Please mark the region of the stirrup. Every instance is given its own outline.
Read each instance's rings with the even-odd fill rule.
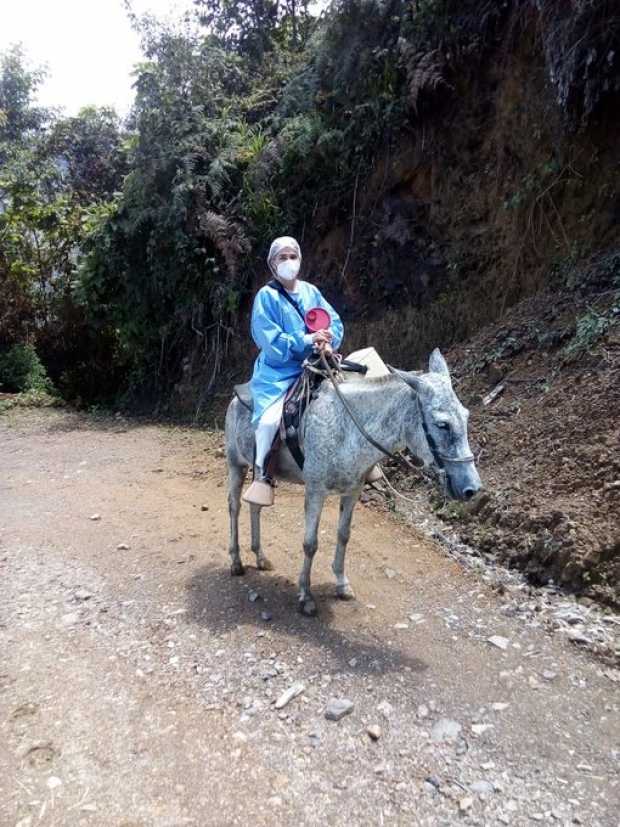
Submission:
[[[365,482],[370,483],[377,482],[383,478],[383,475],[379,465],[375,464],[368,471],[365,478]]]
[[[254,480],[241,497],[244,502],[262,507],[266,507],[273,506],[274,502],[274,486],[267,480],[258,480]]]

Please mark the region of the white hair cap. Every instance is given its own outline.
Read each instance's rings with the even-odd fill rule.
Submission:
[[[284,249],[289,249],[295,252],[301,261],[301,252],[300,247],[296,239],[286,236],[275,238],[270,247],[267,259],[268,266],[273,275],[276,275],[273,265],[273,261],[278,254]]]

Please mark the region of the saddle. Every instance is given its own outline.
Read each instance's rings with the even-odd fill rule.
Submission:
[[[280,444],[284,441],[301,471],[304,466],[304,456],[301,440],[301,426],[303,417],[311,401],[315,399],[326,376],[320,364],[319,354],[314,354],[304,361],[302,373],[287,392],[284,402],[282,420],[266,462],[268,476],[275,477],[274,466]],[[367,366],[335,356],[333,360],[334,367],[341,377],[344,371],[366,374]],[[253,411],[253,402],[249,382],[235,385],[233,391],[239,400],[249,411]]]

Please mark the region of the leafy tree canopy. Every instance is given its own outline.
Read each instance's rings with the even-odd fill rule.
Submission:
[[[22,45],[14,45],[0,56],[0,153],[7,151],[12,143],[23,140],[42,129],[49,118],[49,110],[34,105],[34,98],[39,87],[45,76],[45,70],[41,68],[28,68]],[[0,154],[0,161],[4,157]]]
[[[213,33],[223,48],[245,55],[254,63],[259,62],[271,51],[286,49],[300,49],[304,47],[314,26],[315,19],[310,11],[310,0],[194,0],[200,22]]]

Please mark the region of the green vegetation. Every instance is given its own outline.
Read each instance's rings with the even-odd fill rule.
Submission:
[[[10,392],[19,392],[32,391],[47,392],[51,391],[51,385],[45,369],[32,345],[16,344],[0,356],[0,389]]]
[[[574,336],[563,350],[566,361],[571,361],[592,350],[613,325],[617,325],[620,320],[620,295],[618,295],[619,303],[611,307],[606,312],[601,312],[591,309],[577,320]]]
[[[77,118],[65,119],[34,105],[33,100],[43,76],[41,71],[29,69],[20,48],[13,48],[0,57],[0,296],[0,358],[6,369],[36,357],[31,342],[57,386],[71,397],[94,390],[103,375],[95,376],[98,353],[109,376],[115,346],[109,333],[99,336],[93,329],[85,308],[79,304],[76,292],[78,265],[90,212],[120,189],[126,169],[125,153],[118,120],[111,110],[84,109]]]
[[[308,247],[338,225],[356,220],[357,194],[405,134],[431,120],[455,99],[495,46],[503,26],[522,27],[536,14],[547,46],[544,57],[569,129],[586,124],[620,85],[620,50],[611,50],[620,22],[611,5],[585,2],[571,14],[553,0],[414,0],[338,0],[319,18],[312,14],[307,0],[197,0],[195,26],[162,26],[151,20],[132,19],[142,38],[145,59],[136,69],[136,103],[125,125],[109,110],[85,109],[72,119],[38,108],[33,101],[43,74],[30,68],[20,49],[12,49],[0,59],[0,342],[0,353],[31,341],[63,396],[101,403],[124,395],[129,402],[163,403],[188,375],[202,387],[201,399],[212,390],[238,337],[234,334],[262,268],[267,243],[276,233],[298,233]],[[555,205],[548,185],[571,176],[551,159],[534,174],[524,175],[522,189],[505,200],[510,209],[527,200],[533,226]],[[368,298],[381,304],[399,288],[398,261],[385,256],[380,279],[360,275]],[[371,209],[359,219],[354,253],[361,262],[377,256],[380,239]],[[433,312],[461,303],[459,290],[443,285],[444,304],[438,303]],[[446,270],[456,285],[462,262],[456,261]],[[470,331],[471,322],[459,319],[454,337]]]
[[[32,345],[26,344],[16,344],[0,355],[0,413],[17,406],[32,407],[50,406],[58,404],[59,399],[43,365]],[[8,394],[3,399],[2,394]]]

